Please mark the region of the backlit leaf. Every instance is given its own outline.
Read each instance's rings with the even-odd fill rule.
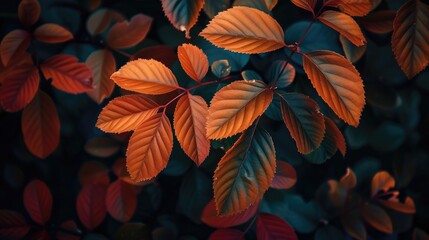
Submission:
[[[233,229],[218,229],[212,233],[209,238],[209,240],[244,240],[244,237],[245,233],[240,231],[241,230]]]
[[[291,0],[292,3],[297,6],[308,11],[312,12],[314,15],[314,8],[317,2],[317,0]]]
[[[304,69],[310,80],[313,86],[322,98],[334,111],[339,117],[349,124],[354,126],[358,126],[362,110],[365,104],[365,98],[363,85],[363,81],[355,68],[347,59],[336,53],[329,51],[315,51],[309,53],[303,54],[303,61]]]
[[[415,205],[413,199],[407,196],[404,202],[400,202],[397,198],[389,199],[388,200],[378,199],[379,202],[385,206],[398,212],[412,214],[414,214],[416,210],[415,209]]]
[[[293,229],[286,221],[281,218],[272,214],[260,213],[257,219],[257,240],[270,240],[274,239],[293,240],[299,240],[295,233]]]
[[[33,180],[26,186],[24,190],[23,197],[24,205],[27,211],[35,223],[42,225],[46,224],[49,220],[51,216],[53,200],[52,199],[52,195],[48,187],[45,183],[40,180]]]
[[[27,223],[22,215],[16,212],[9,210],[2,210],[4,209],[0,210],[0,237],[3,237],[7,239],[20,239],[24,237],[30,230],[31,228]]]
[[[297,148],[300,153],[307,154],[313,151],[320,146],[325,134],[325,123],[323,115],[320,113],[319,108],[316,102],[303,94],[295,93],[285,93],[281,95],[281,108],[283,119],[293,139],[295,140]]]
[[[367,14],[371,10],[372,6],[371,0],[341,0],[339,5],[339,9],[345,13],[351,16],[363,16]]]
[[[24,110],[22,114],[21,126],[25,144],[32,154],[40,158],[45,158],[53,152],[57,147],[59,143],[60,133],[60,124],[58,114],[54,103],[50,97],[46,93],[39,91],[28,106]]]
[[[9,72],[3,83],[0,87],[0,103],[2,107],[5,111],[12,112],[20,111],[29,104],[34,97],[37,92],[39,84],[40,78],[38,69],[34,66],[32,62],[28,62],[24,64],[14,68]]]
[[[110,215],[117,220],[122,222],[126,222],[130,220],[134,213],[136,209],[137,205],[137,199],[135,191],[133,186],[126,183],[119,179],[112,183],[111,183],[107,190],[106,197],[106,204],[107,210]]]
[[[170,122],[167,116],[163,113],[154,115],[144,121],[136,130],[131,137],[129,143],[126,154],[127,158],[127,168],[131,176],[134,181],[142,181],[150,179],[156,176],[159,172],[165,168],[169,159],[173,145],[173,136]]]
[[[364,205],[362,209],[361,208],[362,216],[366,222],[376,229],[380,231],[388,234],[392,233],[393,229],[392,223],[390,218],[385,211],[381,208],[373,204],[368,203]]]
[[[99,34],[105,31],[110,25],[113,21],[117,22],[121,22],[125,20],[125,19],[119,12],[109,9],[101,9],[91,14],[92,15],[88,18],[86,26],[89,33],[94,36]]]
[[[29,26],[33,25],[34,24],[39,20],[41,11],[41,8],[39,3],[38,0],[22,0],[19,5],[18,8],[18,16],[20,20],[24,25]]]
[[[377,172],[374,176],[371,183],[371,192],[373,197],[378,193],[381,191],[386,192],[395,186],[395,181],[394,179],[388,172],[384,171],[379,171],[381,172]]]
[[[263,114],[273,99],[273,91],[267,88],[267,85],[261,81],[255,81],[240,80],[232,83],[223,88],[216,93],[211,102],[207,122],[207,136],[211,139],[217,139],[229,137],[243,131],[252,125],[256,118]]]
[[[129,22],[125,21],[119,22],[113,25],[108,34],[107,38],[107,42],[110,47],[115,48],[128,48],[133,46],[137,44],[143,40],[149,32],[153,19],[147,15],[141,14],[136,14]]]
[[[256,213],[258,209],[259,204],[254,204],[249,207],[246,210],[236,214],[227,216],[219,216],[216,209],[216,204],[214,199],[208,202],[203,211],[201,217],[202,222],[214,228],[226,228],[240,225],[250,220]]]
[[[105,201],[106,195],[107,186],[99,184],[90,184],[83,187],[79,194],[78,194],[76,206],[77,214],[81,222],[86,228],[91,230],[94,229],[102,223],[107,214]]]
[[[233,147],[228,150],[219,162],[214,175],[214,181],[213,186],[217,212],[221,215],[232,215],[243,211],[260,200],[265,192],[271,184],[275,171],[276,165],[274,144],[270,135],[263,129],[254,126],[242,134]]]
[[[160,62],[152,59],[149,60],[145,59],[140,59],[129,62],[111,76],[111,79],[122,88],[128,90],[137,92],[147,94],[157,95],[167,93],[175,90],[178,88],[178,84],[176,78],[170,69]]]
[[[285,46],[284,39],[284,33],[282,28],[276,20],[269,15],[257,9],[246,7],[233,7],[223,12],[219,13],[199,35],[205,38],[213,44],[218,47],[224,48],[231,51],[250,54],[268,52],[281,48]]]
[[[394,28],[392,38],[392,45],[394,54],[397,61],[403,71],[410,80],[412,78],[425,68],[429,63],[429,41],[427,37],[429,34],[429,9],[428,5],[419,0],[407,1],[398,11],[394,20]]]
[[[29,33],[27,31],[19,29],[17,29],[10,32],[5,36],[3,38],[1,42],[0,48],[1,56],[1,60],[4,66],[8,65],[10,60],[14,58],[18,58],[24,54],[29,46],[31,41],[31,37]]]
[[[365,44],[366,40],[361,31],[359,26],[353,18],[343,13],[336,11],[331,10],[327,10],[322,13],[318,18],[323,23],[337,31],[342,35],[352,42],[355,46],[361,46]]]
[[[96,126],[105,132],[118,133],[134,130],[142,123],[149,118],[157,113],[158,109],[158,105],[154,102],[148,98],[144,96],[135,94],[137,95],[128,95],[116,98],[108,103],[106,107],[101,112],[97,121]]]
[[[93,84],[94,88],[93,91],[87,94],[95,101],[100,104],[104,99],[109,97],[112,93],[114,89],[115,83],[109,78],[116,70],[116,62],[114,57],[109,50],[104,49],[102,50],[98,50],[94,52],[88,57],[86,61],[86,65],[91,69],[93,76]]]
[[[340,35],[339,38],[341,44],[344,52],[344,54],[349,61],[353,63],[354,63],[360,60],[365,53],[367,46],[368,45],[364,45],[359,47],[356,46],[352,43],[346,38],[342,35]]]
[[[188,94],[179,99],[174,112],[174,129],[178,140],[182,148],[185,152],[199,167],[209,154],[210,146],[210,142],[206,136],[206,121],[208,113],[208,108],[207,104],[203,98],[199,96],[195,96]]]
[[[207,57],[201,49],[191,44],[184,44],[178,47],[178,57],[181,65],[186,74],[194,80],[200,82],[204,78],[207,73],[209,65]]]
[[[297,180],[297,175],[295,170],[293,166],[283,161],[277,161],[276,164],[276,172],[271,184],[270,188],[281,189],[288,189],[294,186]]]
[[[75,94],[93,90],[92,79],[92,73],[90,69],[83,63],[79,63],[77,58],[73,56],[69,55],[60,54],[49,58],[42,63],[41,68],[42,72],[46,79],[52,79],[52,85],[58,89],[70,93]]]
[[[161,0],[163,10],[166,16],[173,26],[180,31],[184,31],[187,38],[190,38],[190,32],[191,28],[195,25],[198,19],[199,14],[204,4],[204,0]]]
[[[46,23],[36,28],[36,29],[33,34],[36,39],[42,42],[49,43],[61,43],[73,39],[73,34],[67,29],[57,24],[50,23]]]
[[[393,23],[396,13],[396,11],[388,10],[381,10],[379,11],[373,12],[364,17],[358,19],[359,22],[362,27],[366,30],[373,33],[380,34],[384,34],[393,31]]]
[[[295,69],[291,64],[286,61],[280,60],[273,62],[270,66],[266,75],[267,79],[271,82],[278,80],[276,87],[281,88],[285,88],[289,86],[293,81],[295,77]]]

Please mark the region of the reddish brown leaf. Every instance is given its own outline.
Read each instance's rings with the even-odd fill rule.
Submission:
[[[209,154],[210,148],[210,142],[206,136],[206,121],[208,113],[208,108],[207,104],[203,98],[199,96],[195,96],[188,94],[179,99],[174,114],[174,127],[176,136],[182,148],[185,152],[199,167]]]
[[[34,66],[32,62],[29,62],[13,68],[8,74],[3,83],[0,87],[0,103],[2,107],[5,111],[12,112],[20,111],[29,104],[36,94],[38,89],[40,78],[38,69]]]
[[[388,234],[392,233],[393,229],[392,223],[390,218],[385,211],[381,208],[373,204],[368,203],[366,204],[365,204],[361,210],[362,214],[362,216],[369,225],[380,231]]]
[[[410,214],[414,214],[416,212],[415,207],[415,205],[413,199],[409,197],[406,198],[404,202],[400,202],[396,197],[386,200],[380,199],[378,199],[379,202],[385,206],[398,212]]]
[[[83,225],[87,228],[91,230],[95,228],[102,223],[107,214],[105,202],[106,193],[107,187],[104,185],[91,184],[84,187],[80,192],[77,198],[77,202],[76,207],[78,216]]]
[[[212,233],[209,238],[209,240],[242,240],[246,239],[244,237],[245,233],[240,231],[236,229],[218,229]]]
[[[352,190],[356,185],[356,176],[354,172],[349,168],[347,168],[347,172],[346,173],[340,180],[339,185],[347,190]]]
[[[106,202],[107,210],[111,216],[117,220],[122,222],[126,222],[130,220],[134,213],[136,209],[137,205],[137,200],[134,188],[133,186],[126,183],[119,179],[109,185],[106,196]]]
[[[208,58],[201,49],[191,44],[184,44],[178,47],[178,57],[181,65],[186,74],[196,81],[199,82],[204,78],[207,73],[209,65]]]
[[[84,147],[86,152],[93,156],[104,158],[109,157],[117,153],[120,147],[118,142],[114,139],[106,137],[97,137],[99,138],[94,138],[86,142],[85,147]]]
[[[174,49],[171,47],[164,45],[158,45],[150,47],[146,47],[142,49],[133,55],[134,59],[142,58],[143,59],[153,59],[160,62],[169,67],[178,59],[177,54],[176,54]]]
[[[150,117],[141,124],[132,135],[130,139],[126,154],[127,158],[127,168],[131,176],[134,181],[142,181],[150,179],[156,176],[159,172],[165,168],[169,159],[173,145],[173,136],[170,122],[165,113],[160,113]]]
[[[64,222],[59,226],[63,229],[67,230],[69,232],[63,232],[65,231],[58,230],[56,234],[56,238],[59,240],[79,240],[80,238],[79,233],[80,235],[81,231],[73,220],[69,220],[69,221]],[[76,233],[74,234],[71,233]]]
[[[363,16],[367,14],[368,14],[372,7],[372,3],[371,0],[341,0],[339,5],[339,9],[345,13],[351,16]]]
[[[34,24],[39,20],[41,11],[41,8],[39,3],[38,0],[22,0],[19,5],[18,8],[18,16],[20,20],[24,25],[29,26],[33,25]]]
[[[96,126],[102,130],[108,132],[116,133],[134,130],[142,123],[149,118],[157,113],[159,106],[154,102],[148,98],[144,96],[140,95],[127,95],[125,96],[119,97],[109,102],[109,103],[102,111],[99,116]]]
[[[118,22],[124,21],[126,19],[119,12],[109,9],[101,9],[95,12],[88,18],[86,26],[89,33],[93,36],[97,35],[105,31],[113,21]]]
[[[394,20],[394,28],[392,38],[392,45],[394,54],[398,63],[403,71],[410,80],[412,78],[429,65],[429,40],[427,37],[429,34],[429,9],[428,5],[419,0],[414,0],[412,1],[407,1],[398,11]]]
[[[359,211],[355,210],[351,211],[353,212],[348,212],[342,215],[341,218],[341,222],[346,232],[352,237],[359,240],[365,240],[367,235],[365,227],[359,216]]]
[[[4,209],[0,210],[0,237],[3,237],[7,239],[21,239],[29,232],[31,228],[27,223],[22,215],[16,212],[9,210],[2,210]]]
[[[83,63],[79,63],[77,58],[69,55],[60,54],[49,58],[41,65],[41,69],[46,79],[52,79],[52,85],[60,90],[70,93],[74,94],[81,93],[93,90],[92,79],[92,73],[90,69]]]
[[[114,57],[110,51],[106,49],[102,49],[94,52],[87,58],[86,63],[89,68],[92,72],[93,80],[93,91],[88,93],[89,96],[99,104],[106,98],[110,97],[114,89],[115,83],[109,78],[116,70],[116,62]]]
[[[131,22],[125,21],[119,22],[112,26],[108,34],[107,38],[107,42],[110,47],[117,48],[128,48],[133,46],[137,44],[143,40],[146,36],[150,29],[153,19],[147,15],[141,14],[137,14],[129,21]]]
[[[317,0],[291,0],[293,4],[299,7],[308,11],[312,12],[314,16],[314,8],[317,2]]]
[[[115,175],[124,182],[134,186],[140,187],[152,184],[152,183],[156,182],[156,179],[153,179],[141,182],[136,182],[132,180],[130,175],[127,170],[125,158],[120,158],[118,159],[117,159],[112,167],[112,170]],[[139,188],[134,188],[137,189],[137,193]]]
[[[97,161],[88,161],[90,162],[85,162],[81,167],[78,174],[79,181],[82,187],[93,184],[109,185],[110,180],[107,167],[102,163]]]
[[[380,171],[375,174],[372,180],[371,187],[372,198],[373,197],[378,193],[381,191],[386,192],[395,186],[395,181],[394,179],[388,172],[384,171]]]
[[[40,158],[45,158],[53,152],[57,147],[59,143],[60,133],[60,124],[58,114],[54,103],[48,95],[41,91],[39,91],[31,102],[24,110],[22,114],[22,131],[24,138],[24,142],[31,153]]]
[[[27,211],[33,220],[35,222],[41,225],[45,225],[49,220],[51,216],[53,202],[51,193],[48,187],[45,183],[40,180],[34,180],[27,184],[24,190],[23,197],[24,205]]]
[[[198,19],[199,14],[204,4],[204,0],[185,1],[177,0],[161,0],[164,13],[173,26],[177,29],[185,32],[186,38],[190,38],[190,32],[191,28],[195,25]]]
[[[73,34],[67,29],[57,24],[49,23],[37,27],[33,34],[36,39],[42,42],[49,43],[61,43],[73,39]]]
[[[358,19],[358,21],[364,29],[368,31],[373,33],[380,34],[388,33],[392,31],[393,31],[393,23],[396,13],[396,11],[388,10],[382,10],[374,12],[373,12],[364,17]]]
[[[288,189],[294,186],[297,180],[297,175],[295,170],[293,166],[283,161],[277,161],[276,168],[276,173],[273,179],[271,184],[271,188],[280,189]]]
[[[340,152],[343,156],[343,158],[346,154],[346,142],[343,135],[336,125],[330,118],[326,117],[325,116],[326,133],[324,134],[329,134],[330,137],[333,138],[333,141]]]
[[[258,209],[259,204],[254,204],[252,205],[244,211],[234,215],[224,216],[219,216],[216,210],[216,204],[213,198],[205,207],[202,213],[201,218],[202,222],[212,227],[217,228],[226,228],[240,225],[250,220],[256,213]]]
[[[298,239],[292,227],[283,219],[272,214],[260,213],[257,219],[257,240],[271,240],[275,239],[290,240],[298,240]]]
[[[29,33],[27,31],[19,29],[17,29],[10,32],[2,39],[0,47],[1,59],[2,62],[5,67],[9,64],[10,60],[14,58],[18,58],[24,54],[29,46],[31,42],[31,37]]]

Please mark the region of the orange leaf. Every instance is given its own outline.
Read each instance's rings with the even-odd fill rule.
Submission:
[[[109,102],[109,103],[102,111],[99,116],[96,126],[102,130],[108,132],[115,133],[119,133],[134,130],[145,121],[157,113],[158,109],[158,105],[154,102],[148,98],[140,95],[127,95],[125,96],[119,97]]]
[[[181,65],[186,74],[196,81],[199,82],[204,78],[207,73],[209,65],[208,58],[201,49],[191,44],[184,44],[178,47],[178,57]]]
[[[49,23],[37,27],[34,33],[34,37],[38,40],[42,42],[49,43],[61,43],[73,39],[73,34],[67,29],[57,24]]]
[[[348,190],[349,190],[353,189],[356,185],[356,176],[354,172],[349,168],[347,168],[347,172],[346,173],[340,180],[339,185],[344,188]]]
[[[346,59],[342,56],[334,52],[328,51],[315,51],[309,53],[303,54],[303,63],[304,69],[313,86],[322,98],[334,111],[339,117],[349,124],[354,126],[358,126],[362,110],[365,104],[365,98],[363,85],[363,81],[354,66]]]
[[[58,89],[70,93],[75,94],[93,90],[92,81],[92,73],[90,69],[83,63],[79,63],[77,58],[69,55],[60,54],[49,58],[43,63],[41,65],[41,69],[46,79],[52,79],[52,85]]]
[[[362,216],[369,225],[380,231],[388,234],[392,233],[393,229],[392,222],[388,214],[381,208],[373,204],[369,203],[365,204],[361,210],[362,214]]]
[[[319,147],[325,135],[325,123],[323,115],[320,113],[318,104],[307,96],[296,93],[285,93],[283,94],[279,94],[280,98],[282,117],[293,139],[295,140],[297,148],[299,153],[307,154]]]
[[[106,191],[107,187],[104,185],[91,184],[84,187],[79,193],[77,199],[76,206],[77,214],[80,220],[85,227],[91,230],[94,229],[102,223],[107,214],[105,201],[106,195]]]
[[[152,59],[149,60],[145,59],[139,59],[129,62],[111,76],[111,79],[122,88],[128,90],[146,94],[158,95],[173,91],[179,88],[176,78],[170,69],[160,62]]]
[[[129,21],[131,22],[125,21],[119,22],[112,26],[108,34],[107,38],[107,42],[111,48],[128,48],[133,46],[137,44],[143,40],[149,32],[153,19],[147,15],[141,14],[137,14]]]
[[[415,205],[413,199],[409,197],[407,197],[403,203],[401,202],[396,198],[386,200],[380,199],[377,200],[386,207],[390,208],[398,212],[412,214],[414,214],[416,210],[415,209]]]
[[[269,52],[281,48],[285,46],[284,39],[284,33],[282,28],[276,20],[264,12],[253,8],[236,6],[220,13],[211,20],[210,24],[199,34],[218,47],[224,48],[231,51],[249,54]]]
[[[392,45],[394,54],[397,61],[403,71],[410,80],[412,78],[425,68],[429,63],[429,39],[426,37],[429,36],[429,6],[418,0],[413,1],[407,1],[398,11],[394,20],[394,28],[392,38]]]
[[[38,0],[22,0],[19,5],[18,8],[18,16],[20,20],[24,25],[29,26],[33,25],[34,24],[39,20],[41,11],[41,8],[39,3]]]
[[[380,34],[384,34],[393,31],[393,23],[396,13],[396,11],[388,10],[382,10],[375,12],[371,13],[364,17],[358,19],[358,21],[362,26],[364,29],[370,32]]]
[[[337,31],[357,46],[361,46],[365,44],[366,40],[359,26],[353,18],[343,13],[335,11],[329,10],[324,12],[317,18],[323,23]]]
[[[116,62],[114,57],[110,51],[105,49],[93,52],[86,60],[86,65],[91,69],[93,76],[93,84],[94,88],[93,91],[87,94],[95,101],[100,104],[104,99],[109,97],[112,93],[114,89],[115,83],[109,78],[116,70]]]
[[[374,197],[378,192],[382,191],[387,192],[387,191],[395,186],[395,181],[394,179],[388,172],[384,171],[380,171],[375,174],[372,180],[371,187],[372,197]]]
[[[44,225],[48,222],[51,216],[53,200],[52,199],[52,195],[47,185],[43,181],[39,180],[34,180],[27,184],[24,190],[23,197],[24,205],[27,211],[31,217],[37,224]]]
[[[24,138],[24,142],[31,153],[40,158],[45,158],[53,152],[57,147],[59,143],[60,131],[60,124],[57,111],[54,103],[48,95],[41,91],[39,91],[31,102],[24,110],[22,114],[22,131]]]
[[[126,183],[119,179],[109,185],[107,190],[106,197],[106,204],[107,210],[111,216],[117,220],[122,222],[126,222],[130,220],[134,213],[136,209],[137,205],[137,199],[135,191],[133,186]]]
[[[31,37],[29,33],[27,31],[19,29],[17,29],[10,32],[2,39],[0,47],[1,56],[1,60],[5,67],[6,66],[7,66],[10,60],[14,58],[18,58],[24,54],[29,46],[31,41]]]
[[[364,16],[368,14],[372,7],[372,3],[371,0],[341,0],[339,5],[339,9],[345,13],[351,16]]]
[[[295,170],[293,166],[283,161],[276,161],[276,172],[271,184],[270,188],[281,189],[288,189],[294,186],[297,180],[297,175]]]
[[[191,28],[195,25],[198,19],[199,14],[204,4],[204,0],[185,1],[181,0],[161,0],[164,13],[173,26],[177,29],[185,32],[186,38],[190,38],[190,32]]]
[[[126,154],[127,158],[127,168],[131,176],[134,181],[143,181],[154,177],[165,168],[169,159],[173,145],[173,136],[170,122],[167,116],[163,112],[150,117],[139,126],[133,134],[130,139]]]
[[[267,86],[263,81],[250,80],[252,81],[243,80],[239,81],[236,81],[220,89],[214,96],[211,102],[207,122],[207,135],[209,139],[217,139],[226,138],[241,132],[249,128],[256,119],[258,117],[267,109],[273,98],[273,91],[267,88]]]
[[[301,8],[311,12],[314,14],[314,8],[317,2],[317,0],[291,0],[293,4]]]
[[[34,97],[37,92],[39,84],[40,78],[38,69],[34,66],[32,62],[29,61],[24,64],[13,68],[8,74],[3,83],[0,87],[0,103],[2,107],[5,111],[11,112],[15,112],[21,110],[29,104]]]
[[[110,25],[112,21],[120,22],[125,20],[125,18],[118,12],[113,10],[107,9],[101,9],[91,14],[92,15],[88,18],[86,26],[89,33],[93,36],[97,35],[105,31]]]
[[[334,122],[329,118],[325,116],[326,134],[330,135],[330,136],[338,149],[343,156],[343,158],[346,154],[346,143],[343,135]]]

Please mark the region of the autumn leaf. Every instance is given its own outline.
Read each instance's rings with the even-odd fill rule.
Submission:
[[[278,60],[273,62],[270,66],[266,75],[266,78],[272,83],[276,81],[277,81],[276,86],[278,88],[285,88],[289,86],[294,81],[296,73],[295,69],[289,62],[281,60]],[[254,79],[248,79],[251,80],[256,80]]]
[[[292,165],[283,161],[276,161],[276,172],[271,184],[270,188],[281,189],[288,189],[294,186],[297,180],[297,175],[296,171]]]
[[[0,46],[1,60],[4,66],[8,65],[11,59],[18,58],[24,54],[28,48],[31,42],[31,37],[29,33],[27,31],[19,29],[17,29],[8,33],[2,40]]]
[[[178,57],[181,65],[186,74],[194,80],[200,82],[204,78],[208,71],[209,63],[207,57],[201,49],[191,44],[184,44],[178,47]]]
[[[377,172],[374,176],[371,183],[371,196],[373,197],[378,193],[381,191],[386,192],[395,186],[395,181],[394,179],[388,172],[384,171],[379,171],[381,172]]]
[[[260,240],[285,239],[283,240],[299,240],[295,233],[293,229],[286,221],[279,217],[272,214],[260,213],[257,219],[257,239]]]
[[[134,130],[145,121],[157,113],[158,109],[158,105],[154,102],[148,98],[141,95],[127,95],[125,96],[119,97],[109,102],[107,106],[103,109],[98,118],[96,125],[99,128],[104,131],[114,133],[119,133]]]
[[[354,172],[349,168],[347,168],[347,171],[345,175],[341,178],[339,182],[339,186],[347,190],[351,190],[356,187],[357,181],[356,176]]]
[[[190,38],[190,32],[191,28],[195,25],[198,19],[199,14],[204,4],[204,0],[196,0],[192,1],[186,0],[161,0],[164,13],[173,26],[177,29],[185,32],[186,38]]]
[[[133,186],[126,183],[119,179],[112,183],[111,183],[107,190],[106,195],[106,204],[107,210],[111,216],[117,220],[122,222],[126,222],[130,220],[134,213],[137,207],[137,197]]]
[[[229,137],[245,130],[252,125],[256,118],[263,114],[273,99],[273,91],[267,88],[267,85],[261,81],[254,81],[243,80],[239,81],[236,81],[228,85],[217,92],[212,99],[207,120],[207,135],[209,139],[217,139]]]
[[[253,8],[236,6],[218,14],[199,35],[206,39],[216,46],[235,52],[250,54],[269,52],[281,48],[285,46],[284,39],[284,33],[282,28],[277,21],[267,14],[259,10]]]
[[[233,229],[217,229],[210,235],[209,240],[244,240],[245,233],[240,231],[241,230]]]
[[[362,58],[366,51],[367,47],[367,45],[365,45],[358,47],[356,46],[352,43],[346,38],[342,35],[340,35],[339,38],[342,48],[347,59],[353,63],[357,62],[358,61]]]
[[[378,200],[379,202],[386,207],[401,213],[413,214],[416,212],[415,205],[415,204],[412,198],[408,197],[407,196],[404,202],[400,202],[395,196],[387,200],[379,199]]]
[[[131,137],[129,143],[126,154],[127,158],[127,168],[131,176],[134,181],[142,181],[150,179],[154,177],[165,168],[169,159],[173,145],[173,136],[170,122],[167,116],[163,113],[159,113],[152,116],[143,122],[136,130]]]
[[[221,215],[230,215],[239,213],[245,210],[253,204],[259,201],[271,184],[275,171],[276,165],[274,144],[270,135],[264,130],[256,126],[253,126],[242,134],[233,147],[228,150],[219,162],[214,174],[214,179],[213,186],[217,212]]]
[[[82,188],[78,195],[76,205],[77,214],[80,220],[85,227],[90,230],[94,229],[100,225],[103,221],[107,214],[105,201],[107,188],[105,185],[95,184],[91,184]]]
[[[390,10],[381,10],[379,11],[373,12],[364,17],[358,19],[358,21],[363,28],[368,31],[373,33],[380,34],[384,34],[393,31],[393,22],[396,15],[396,11]]]
[[[208,112],[208,108],[207,104],[203,98],[199,96],[195,96],[188,94],[180,98],[176,106],[174,114],[174,124],[175,134],[182,148],[185,152],[199,167],[209,154],[210,148],[210,142],[206,136],[206,121]]]
[[[336,53],[329,51],[316,51],[304,54],[303,55],[303,63],[304,69],[313,86],[321,97],[341,119],[353,126],[358,126],[362,110],[365,104],[365,98],[363,85],[363,81],[355,68],[347,59]]]
[[[140,59],[129,62],[111,76],[111,79],[122,88],[128,90],[146,94],[158,95],[170,92],[178,89],[179,87],[176,78],[170,69],[160,62],[152,59],[149,60],[145,59]]]
[[[52,195],[47,185],[43,181],[39,180],[34,180],[27,184],[24,190],[23,197],[24,205],[27,211],[33,220],[34,221],[39,224],[42,225],[46,224],[49,220],[51,216],[53,200],[52,199]]]
[[[110,25],[113,21],[117,22],[121,22],[125,20],[124,16],[122,16],[119,12],[109,9],[100,9],[91,14],[87,21],[86,27],[88,32],[93,36],[97,35],[105,31]]]
[[[115,86],[114,82],[109,78],[116,70],[116,62],[114,57],[110,51],[106,49],[102,49],[93,52],[86,60],[86,64],[92,72],[94,89],[90,92],[87,93],[93,100],[100,104],[104,99],[110,97],[113,91]]]
[[[201,217],[202,222],[214,228],[225,228],[237,226],[247,222],[253,217],[254,217],[258,209],[259,204],[254,204],[252,205],[244,211],[233,215],[223,216],[219,216],[216,208],[216,204],[214,199],[213,199],[207,203],[202,212]]]
[[[29,105],[23,110],[21,123],[24,142],[31,153],[40,158],[45,158],[53,152],[57,147],[59,143],[60,133],[60,124],[58,114],[54,103],[50,97],[46,93],[39,91]]]
[[[398,11],[394,20],[394,28],[392,36],[392,46],[395,57],[402,70],[406,75],[410,79],[426,68],[429,63],[429,41],[426,36],[429,36],[429,25],[427,24],[429,21],[429,6],[421,1],[419,0],[407,1]]]
[[[327,10],[322,13],[318,18],[323,23],[337,31],[342,35],[352,42],[355,46],[361,46],[365,44],[366,40],[359,26],[354,19],[347,15],[343,13],[331,10]]]
[[[49,58],[42,63],[41,68],[42,72],[46,79],[52,79],[52,85],[58,89],[66,92],[74,94],[81,93],[93,90],[92,81],[92,73],[90,69],[83,63],[79,63],[77,58],[70,55],[60,54]]]
[[[110,47],[115,48],[126,48],[133,47],[144,39],[148,33],[150,29],[153,19],[147,15],[141,14],[136,14],[129,22],[125,21],[119,22],[113,25],[108,34],[107,38],[107,42]]]
[[[36,28],[36,29],[33,34],[36,39],[42,42],[49,43],[61,43],[73,39],[73,34],[67,29],[57,24],[50,23],[46,23]]]
[[[0,235],[1,237],[5,237],[7,239],[21,239],[29,232],[31,228],[27,223],[23,216],[20,214],[14,211],[1,209],[0,212]]]
[[[22,0],[19,5],[18,8],[18,16],[20,20],[24,25],[29,26],[33,25],[34,24],[39,20],[41,11],[41,8],[39,3],[38,0]]]
[[[317,0],[291,0],[292,3],[298,7],[299,7],[306,10],[311,12],[314,16],[314,7],[316,6]]]
[[[372,8],[372,4],[371,0],[341,0],[339,6],[338,6],[340,10],[347,14],[351,16],[363,16],[367,15]]]
[[[393,229],[392,222],[388,214],[381,208],[373,204],[369,203],[368,203],[363,206],[361,210],[362,214],[362,216],[367,223],[376,229],[382,232],[389,234],[393,232]]]

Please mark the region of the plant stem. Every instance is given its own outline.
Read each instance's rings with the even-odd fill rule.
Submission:
[[[250,230],[254,223],[257,217],[256,215],[255,215],[252,220],[246,228],[244,232],[243,233],[243,237],[244,237],[246,233]]]

